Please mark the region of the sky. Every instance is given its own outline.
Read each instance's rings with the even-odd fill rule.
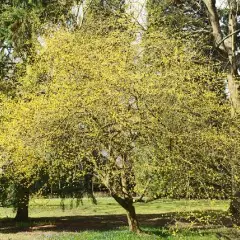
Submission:
[[[227,0],[216,0],[216,4],[217,8],[222,8],[226,7],[227,3]]]

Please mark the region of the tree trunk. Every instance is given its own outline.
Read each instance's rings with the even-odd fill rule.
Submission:
[[[238,75],[238,68],[236,60],[236,49],[237,51],[236,44],[236,34],[234,34],[237,28],[237,11],[236,13],[237,8],[236,1],[233,1],[229,3],[229,9],[230,7],[229,14],[229,21],[228,25],[229,33],[231,36],[228,40],[229,44],[228,51],[228,56],[230,64],[230,74],[228,74],[228,85],[230,96],[231,103],[232,107],[232,113],[231,113],[233,117],[238,113],[240,108],[239,89],[239,85],[236,79]]]
[[[28,210],[29,200],[29,189],[23,186],[18,186],[16,190],[16,206],[17,212],[14,220],[17,221],[25,222],[28,221],[29,214]]]
[[[227,77],[228,81],[228,88],[230,93],[231,109],[231,114],[233,118],[235,116],[237,112],[239,112],[240,107],[239,92],[239,85],[236,81],[234,75],[230,74],[229,73]]]
[[[137,219],[137,216],[135,211],[135,207],[132,205],[131,204],[127,210],[126,208],[127,213],[127,217],[129,226],[129,230],[132,232],[139,233],[141,233],[140,226],[139,228],[139,223]]]
[[[240,192],[238,191],[237,191],[232,198],[231,201],[229,210],[232,216],[232,219],[235,224],[239,225],[240,223]]]
[[[233,1],[229,1],[229,27],[228,25],[230,37],[229,41],[231,45],[230,51],[228,51],[230,66],[230,73],[228,76],[228,83],[230,95],[231,104],[232,108],[232,117],[235,117],[235,115],[240,113],[240,109],[239,88],[239,84],[237,80],[238,72],[238,67],[236,60],[236,52],[237,48],[236,41],[236,34],[234,34],[237,28],[237,2],[238,1],[234,0]],[[235,189],[235,175],[234,171],[232,171],[232,196],[230,205],[229,210],[232,216],[232,219],[235,224],[239,225],[240,223],[240,191]],[[232,169],[234,170],[235,164],[233,161],[232,165]]]
[[[139,226],[139,224],[135,210],[135,208],[133,204],[133,199],[126,198],[128,199],[122,198],[120,197],[115,194],[112,194],[112,197],[125,209],[127,213],[127,217],[130,231],[138,234],[142,232]]]

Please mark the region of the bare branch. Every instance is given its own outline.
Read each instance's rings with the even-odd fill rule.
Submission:
[[[226,36],[218,43],[217,44],[216,48],[217,46],[217,48],[227,39],[235,34],[240,32],[240,29],[237,30]]]

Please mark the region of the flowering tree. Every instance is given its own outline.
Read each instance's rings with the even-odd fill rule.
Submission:
[[[140,60],[134,61],[137,51],[131,43],[133,39],[132,33],[121,29],[94,35],[84,30],[74,34],[62,31],[48,38],[46,47],[34,65],[28,67],[27,75],[21,79],[21,96],[17,102],[7,102],[3,104],[7,118],[3,121],[1,139],[3,161],[11,160],[13,168],[8,173],[19,181],[26,181],[26,186],[41,176],[38,172],[38,168],[52,178],[48,181],[54,181],[59,175],[83,176],[89,172],[107,187],[112,197],[126,210],[130,230],[136,232],[140,230],[134,206],[135,202],[151,201],[164,196],[204,196],[214,194],[213,185],[220,179],[229,180],[220,170],[230,162],[225,157],[231,158],[231,148],[227,128],[229,118],[227,112],[228,108],[211,90],[211,81],[216,75],[207,64],[194,64],[203,58],[194,50],[192,43],[183,43],[182,41],[169,39],[165,33],[152,33],[146,36],[143,43],[144,54]],[[221,193],[227,190],[224,184],[220,185]]]

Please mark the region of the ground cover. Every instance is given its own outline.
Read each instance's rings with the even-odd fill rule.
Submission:
[[[30,205],[30,219],[29,223],[13,223],[12,220],[14,213],[11,208],[0,208],[0,239],[23,240],[37,239],[54,240],[58,239],[63,240],[71,240],[112,239],[116,240],[135,239],[147,240],[154,239],[168,239],[172,240],[179,239],[191,239],[195,240],[204,239],[240,239],[240,234],[237,228],[232,225],[227,212],[229,201],[209,200],[171,200],[163,199],[147,204],[139,203],[135,205],[139,218],[140,223],[146,234],[139,236],[128,232],[127,227],[127,221],[124,210],[112,199],[106,197],[104,198],[98,198],[98,205],[93,205],[90,199],[83,199],[79,206],[76,206],[76,201],[67,198],[63,203],[60,199],[32,199]]]

